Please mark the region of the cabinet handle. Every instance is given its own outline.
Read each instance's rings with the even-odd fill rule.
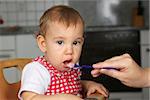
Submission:
[[[150,48],[146,48],[146,52],[150,52]]]
[[[11,56],[9,55],[0,55],[0,58],[9,58]]]

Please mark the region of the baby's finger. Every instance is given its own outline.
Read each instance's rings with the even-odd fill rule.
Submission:
[[[100,87],[102,88],[97,89],[98,92],[102,94],[106,97],[108,97],[109,93],[109,91],[103,86]]]
[[[87,91],[87,96],[89,96],[95,92],[97,91],[95,89],[91,89]]]
[[[101,89],[97,89],[97,92],[105,96],[106,97],[108,97],[109,93],[104,87],[101,87]]]

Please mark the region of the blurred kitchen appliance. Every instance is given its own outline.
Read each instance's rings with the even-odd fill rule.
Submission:
[[[120,28],[115,27],[111,28],[111,27],[104,27],[100,29],[93,28],[95,29],[87,30],[85,33],[85,42],[82,53],[80,61],[80,65],[88,64],[91,65],[97,62],[102,61],[103,61],[114,56],[121,55],[125,53],[129,53],[133,58],[139,65],[141,64],[140,55],[140,35],[139,30],[134,29],[130,28],[118,27]],[[91,70],[87,69],[84,69],[83,72],[82,79],[94,80],[94,81],[102,83],[110,92],[139,92],[143,89],[139,88],[134,88],[128,87],[124,85],[118,80],[105,75],[100,76],[102,77],[93,78],[90,73]]]
[[[149,25],[149,0],[69,0],[69,5],[71,5],[71,6],[79,11],[84,20],[86,25],[89,26],[116,26],[120,25],[133,26],[133,21],[137,22],[134,24],[139,25],[140,23],[140,26],[144,27],[148,27]],[[134,21],[133,17],[137,17],[136,18]],[[138,9],[138,14],[136,13],[137,11]],[[134,15],[133,13],[134,11]]]

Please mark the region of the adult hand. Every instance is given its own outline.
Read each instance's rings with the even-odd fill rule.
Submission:
[[[93,65],[94,70],[92,70],[91,75],[92,73],[93,77],[96,77],[100,75],[100,74],[104,74],[112,77],[118,79],[124,84],[131,87],[149,87],[150,85],[150,69],[142,68],[135,62],[129,54],[124,54],[120,56],[116,56],[107,60],[103,61],[105,62],[100,62],[96,64]],[[120,70],[106,69],[102,69],[102,68],[110,66],[114,68],[118,69]]]

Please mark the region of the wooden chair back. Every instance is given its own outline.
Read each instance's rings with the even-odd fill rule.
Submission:
[[[28,63],[32,61],[32,59],[28,58],[15,58],[17,59],[4,60],[0,61],[0,100],[16,100],[18,99],[17,96],[20,86],[20,81],[16,83],[13,83],[11,84],[7,82],[4,76],[4,74],[3,70],[6,68],[16,67],[17,68],[21,71],[22,71],[23,67]]]

